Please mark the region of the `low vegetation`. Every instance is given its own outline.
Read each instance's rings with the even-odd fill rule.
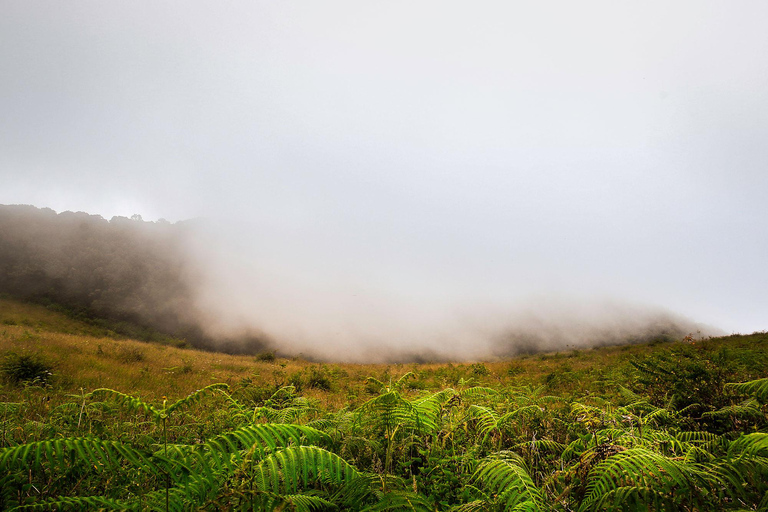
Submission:
[[[447,364],[362,365],[322,364],[267,355],[231,356],[121,339],[83,327],[57,312],[12,301],[0,301],[0,371],[0,510],[456,510],[550,510],[573,511],[622,510],[768,510],[768,334],[685,340],[528,356],[506,361]]]

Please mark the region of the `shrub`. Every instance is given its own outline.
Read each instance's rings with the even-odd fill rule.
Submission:
[[[127,363],[140,362],[145,360],[145,355],[143,351],[137,348],[131,347],[121,347],[121,348],[116,355],[116,357],[119,361],[123,363]]]
[[[46,385],[52,376],[53,366],[46,362],[42,357],[36,354],[8,352],[4,356],[0,368],[4,377],[14,384],[34,383]]]
[[[306,385],[310,388],[320,389],[326,391],[330,391],[332,387],[332,382],[327,370],[324,366],[313,366],[308,369],[306,381]]]
[[[287,380],[287,384],[294,387],[297,392],[303,392],[305,385],[305,381],[303,371],[299,370],[290,374]],[[281,384],[274,386],[277,388],[281,387],[283,383],[279,383]]]
[[[427,384],[424,380],[416,378],[418,379],[410,380],[406,383],[406,388],[412,390],[422,390],[427,389]]]
[[[255,358],[257,361],[264,362],[274,362],[276,359],[276,355],[275,351],[265,351],[260,353],[256,354]]]
[[[666,352],[632,360],[631,364],[638,372],[637,380],[639,391],[649,396],[653,403],[661,405],[668,403],[677,410],[689,408],[686,414],[699,414],[703,411],[718,409],[727,405],[729,398],[723,392],[724,383],[735,373],[736,365],[733,359],[725,357],[723,353],[700,353],[692,347],[680,347]]]

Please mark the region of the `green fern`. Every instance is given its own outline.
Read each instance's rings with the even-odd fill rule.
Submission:
[[[752,396],[764,403],[768,402],[768,378],[764,378],[741,383],[729,383],[725,385],[725,389],[732,389],[740,393]]]
[[[377,503],[363,509],[362,512],[380,512],[395,511],[432,512],[435,506],[425,497],[418,494],[406,492],[390,492],[384,494]]]
[[[540,510],[544,508],[544,497],[533,481],[522,457],[512,452],[498,452],[482,462],[473,476],[473,480],[477,481],[494,496],[497,503],[503,504],[506,510]]]
[[[220,383],[215,383],[200,389],[181,399],[168,406],[164,400],[162,407],[156,407],[143,400],[139,397],[135,397],[107,388],[99,388],[90,393],[89,396],[96,397],[104,397],[113,401],[130,410],[143,410],[158,420],[166,418],[172,414],[177,409],[192,406],[198,402],[206,395],[218,390],[225,390],[229,388],[228,384]]]
[[[766,418],[759,400],[752,398],[737,404],[727,406],[715,411],[706,412],[702,414],[703,417],[720,418],[747,421],[758,421]]]
[[[97,509],[120,510],[132,510],[136,508],[135,504],[128,503],[118,500],[109,499],[99,496],[88,496],[84,497],[63,497],[45,500],[32,504],[22,505],[12,508],[9,512],[56,510],[78,510]]]
[[[666,508],[677,508],[680,500],[686,499],[697,504],[702,493],[710,487],[714,477],[709,477],[693,465],[667,457],[645,448],[632,448],[613,455],[593,468],[590,473],[586,496],[578,511],[598,510],[602,509],[608,496],[613,496],[617,493],[629,493],[631,488],[638,489],[647,488],[654,489],[653,496],[654,500],[662,499]]]
[[[181,468],[188,470],[185,466],[158,454],[153,454],[132,448],[116,441],[106,441],[93,437],[84,438],[68,438],[40,441],[0,450],[0,469],[15,467],[39,467],[44,461],[49,463],[54,470],[65,470],[76,463],[83,463],[97,470],[117,470],[123,467],[126,462],[136,467],[154,474],[166,474],[170,471]]]
[[[312,484],[321,482],[326,485],[342,486],[347,482],[359,478],[360,474],[354,467],[337,455],[316,446],[297,446],[283,449],[265,458],[254,469],[258,490],[280,494],[294,494],[301,489],[306,489]]]

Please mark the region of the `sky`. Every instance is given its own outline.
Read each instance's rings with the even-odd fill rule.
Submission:
[[[103,215],[142,215],[145,220],[204,218],[209,228],[191,248],[208,267],[211,290],[200,300],[231,324],[282,326],[274,330],[300,337],[345,332],[350,339],[382,331],[407,343],[469,315],[481,326],[490,310],[509,320],[538,304],[562,312],[570,305],[625,303],[668,311],[733,333],[768,329],[768,55],[768,3],[763,1],[521,2],[372,1],[368,2],[136,2],[3,0],[0,9],[0,204],[24,204]]]

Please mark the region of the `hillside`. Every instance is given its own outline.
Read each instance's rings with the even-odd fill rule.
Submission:
[[[263,353],[256,356],[229,355],[134,340],[38,305],[3,298],[0,302],[0,350],[3,378],[0,394],[0,509],[259,510],[549,510],[765,510],[768,493],[768,337],[766,333],[651,343],[525,356],[493,363],[372,365],[320,364]]]
[[[655,341],[650,343],[530,355],[502,361],[455,364],[317,364],[298,358],[278,358],[268,351],[255,356],[223,354],[127,339],[108,329],[73,319],[69,316],[42,306],[9,299],[0,299],[0,351],[37,354],[53,366],[54,379],[50,382],[64,393],[101,387],[111,387],[150,398],[164,396],[179,397],[215,381],[234,385],[246,378],[250,385],[276,389],[282,385],[309,380],[308,376],[325,377],[332,382],[329,388],[305,386],[307,392],[337,406],[352,396],[365,396],[366,380],[370,375],[383,380],[413,370],[419,378],[408,385],[415,390],[454,386],[462,379],[493,386],[526,385],[544,385],[561,393],[586,394],[605,387],[606,381],[633,387],[637,378],[637,369],[631,362],[665,361],[682,371],[687,363],[703,373],[712,372],[718,384],[730,380],[748,380],[763,376],[768,370],[768,333],[759,333],[686,341]],[[6,400],[16,391],[6,387],[3,392]]]
[[[144,221],[138,216],[105,218],[82,212],[61,212],[25,205],[0,205],[0,295],[42,304],[121,337],[235,353],[256,354],[265,350],[322,361],[391,362],[456,361],[513,357],[518,354],[677,339],[694,332],[718,335],[721,331],[656,306],[612,299],[568,300],[554,296],[515,300],[511,292],[497,304],[483,305],[461,294],[447,302],[440,298],[425,299],[440,286],[429,286],[429,294],[422,295],[406,281],[398,292],[380,287],[352,269],[336,274],[333,268],[349,266],[335,255],[307,252],[291,246],[280,249],[267,238],[242,234],[219,238],[213,234],[233,229],[227,223]],[[384,282],[400,279],[398,270],[388,269],[379,278]]]

